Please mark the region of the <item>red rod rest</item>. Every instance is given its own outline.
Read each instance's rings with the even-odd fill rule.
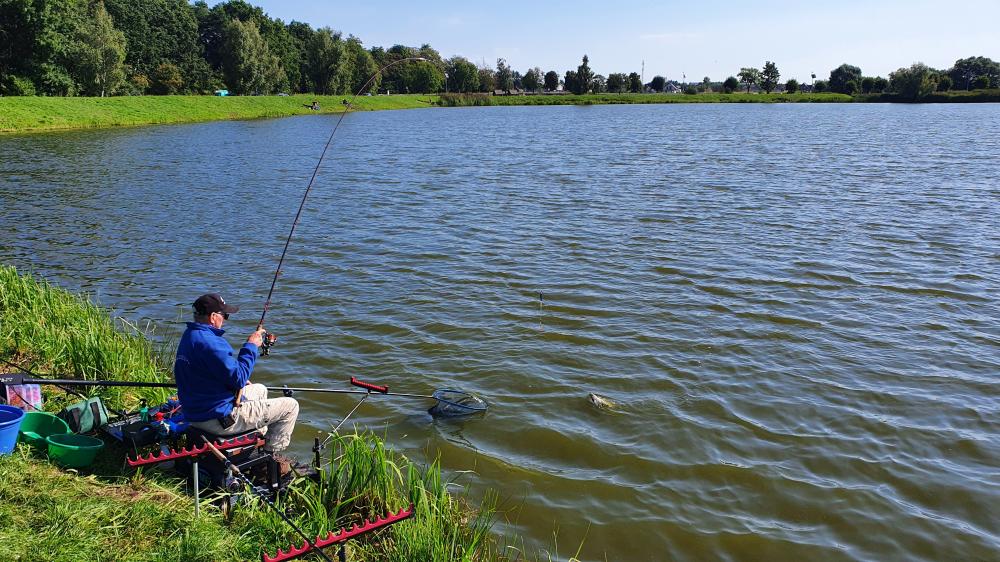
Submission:
[[[384,394],[388,393],[389,389],[388,385],[378,385],[362,381],[352,376],[350,382],[353,385],[370,391],[377,392]]]
[[[317,536],[312,543],[318,548],[324,548],[331,545],[341,543],[364,534],[396,523],[412,516],[414,512],[414,507],[411,503],[408,509],[401,509],[395,514],[390,514],[383,518],[378,518],[372,521],[365,520],[364,526],[352,525],[350,529],[342,528],[336,533],[331,532],[326,536]],[[262,562],[282,562],[294,559],[303,555],[312,550],[312,546],[304,542],[301,547],[290,546],[287,552],[279,549],[273,558],[266,553],[262,553]]]
[[[167,452],[157,453],[152,453],[147,456],[139,456],[135,459],[126,457],[127,464],[132,467],[157,463],[180,458],[199,456],[209,451],[207,445],[196,445],[191,447],[178,450],[171,449]],[[245,437],[229,440],[215,446],[221,450],[225,450],[254,445],[258,442],[258,437],[256,433]]]

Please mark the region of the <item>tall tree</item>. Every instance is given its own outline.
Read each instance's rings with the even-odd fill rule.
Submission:
[[[495,88],[495,75],[493,69],[486,67],[478,69],[479,85],[479,92],[492,92]]]
[[[589,91],[594,74],[589,65],[589,60],[587,55],[583,55],[581,66],[578,66],[576,73],[576,87],[573,91],[578,94],[585,94]]]
[[[495,89],[504,91],[506,93],[510,92],[514,87],[511,67],[507,64],[506,60],[502,58],[498,58],[497,61],[495,77]]]
[[[988,76],[991,84],[1000,84],[1000,64],[987,57],[979,56],[957,60],[948,73],[956,88],[968,90],[972,88],[973,81],[980,76]]]
[[[77,50],[77,30],[81,22],[86,16],[81,3],[76,0],[5,0],[0,2],[0,87],[7,91],[10,83],[22,84],[17,90],[34,90],[39,94],[64,96],[76,94],[77,85],[69,69],[75,65],[75,54]],[[30,80],[31,86],[25,86]]]
[[[380,76],[374,76],[378,69],[370,52],[364,48],[360,39],[350,36],[344,44],[343,55],[345,62],[343,66],[344,70],[340,75],[343,77],[341,91],[346,94],[374,92],[378,90],[380,83]],[[365,92],[360,91],[367,84]]]
[[[627,86],[627,76],[623,73],[612,73],[608,75],[606,84],[608,92],[615,93],[620,93],[624,92]]]
[[[922,63],[917,62],[907,68],[901,68],[894,72],[890,73],[889,82],[889,89],[907,100],[916,101],[932,93],[936,87],[936,83],[933,79],[933,73],[931,69]]]
[[[522,85],[526,91],[536,92],[540,89],[541,85],[542,76],[540,68],[536,67],[528,70],[524,75],[522,79]]]
[[[446,75],[448,80],[447,87],[448,91],[453,92],[475,92],[479,91],[479,77],[477,67],[472,63],[463,57],[455,56],[447,60],[446,69]]]
[[[443,90],[444,86],[446,64],[438,51],[433,48],[428,44],[423,44],[419,50],[417,55],[427,60],[424,62],[414,62],[408,63],[414,66],[418,74],[422,74],[426,78],[419,78],[420,83],[425,85],[426,89],[418,85],[412,89],[416,93],[435,93]]]
[[[828,87],[830,91],[838,93],[848,93],[847,83],[853,80],[855,84],[859,84],[862,78],[862,73],[859,67],[847,64],[843,64],[831,71],[828,83]]]
[[[550,91],[554,91],[558,89],[559,81],[559,77],[557,72],[549,70],[544,76],[544,82],[543,86],[545,90]]]
[[[309,24],[296,21],[292,21],[287,27],[288,32],[300,55],[296,63],[299,69],[294,74],[289,72],[290,89],[299,92],[307,92],[311,90],[309,74],[308,57],[308,46],[312,38],[314,31]],[[372,58],[369,52],[366,57]],[[293,81],[297,76],[297,82]]]
[[[578,76],[576,71],[570,70],[564,74],[563,82],[564,90],[569,92],[576,93],[580,90],[578,83]]]
[[[184,0],[103,0],[117,28],[123,32],[127,48],[125,62],[133,73],[151,77],[162,63],[171,63],[180,70],[183,81],[197,82],[209,68],[203,57],[203,48],[199,41],[199,27],[196,15],[197,9]]]
[[[750,67],[743,67],[738,74],[739,80],[745,86],[748,94],[750,91],[751,87],[759,82],[761,73],[758,69]]]
[[[223,69],[227,86],[236,93],[241,94],[269,93],[282,81],[284,77],[277,57],[271,53],[266,42],[261,35],[254,21],[244,22],[233,18],[223,27]]]
[[[332,31],[328,26],[315,31],[306,46],[305,51],[307,63],[306,70],[311,91],[318,94],[334,94],[338,93],[343,75],[342,68],[344,61],[344,43],[339,32]]]
[[[628,75],[628,88],[629,92],[634,93],[641,93],[643,86],[641,78],[638,73],[633,72]]]
[[[90,19],[82,21],[77,31],[78,37],[76,64],[77,74],[86,94],[101,97],[114,93],[125,81],[124,65],[125,55],[125,41],[124,34],[115,28],[111,18],[102,2],[98,1],[94,4]]]
[[[760,74],[760,87],[768,94],[772,92],[776,87],[780,78],[780,73],[775,63],[771,61],[766,61],[764,66]]]
[[[435,93],[443,90],[444,80],[444,75],[433,63],[427,61],[423,62],[417,62],[411,73],[411,82],[408,89],[413,93]]]
[[[662,76],[656,75],[652,80],[649,85],[651,89],[657,92],[663,92],[664,88],[666,84],[666,79]]]

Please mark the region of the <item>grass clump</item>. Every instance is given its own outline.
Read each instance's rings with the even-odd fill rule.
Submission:
[[[22,366],[36,373],[51,373],[63,378],[152,382],[168,382],[172,380],[167,350],[156,346],[135,326],[122,319],[113,320],[105,310],[81,295],[75,295],[28,275],[20,275],[14,267],[0,265],[0,358]],[[106,388],[101,391],[102,398],[113,408],[134,408],[140,396],[154,403],[164,400],[171,392],[167,389],[145,388]]]
[[[496,512],[497,496],[489,493],[476,512],[472,510],[465,499],[451,495],[437,462],[421,469],[404,457],[388,450],[381,439],[370,433],[331,436],[330,463],[321,470],[318,481],[303,479],[290,488],[283,505],[298,514],[296,523],[308,534],[325,536],[328,532],[388,515],[413,504],[415,513],[413,517],[350,542],[351,560],[407,561],[502,560],[490,534]],[[251,519],[255,524],[249,532],[253,542],[301,545],[303,541],[276,515],[259,501],[251,500],[249,508],[236,513],[235,520],[245,526]]]

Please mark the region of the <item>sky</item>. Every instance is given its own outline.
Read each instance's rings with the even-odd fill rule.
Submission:
[[[578,66],[585,53],[597,74],[641,72],[646,82],[658,74],[672,80],[700,81],[706,75],[716,82],[738,73],[741,67],[762,67],[767,60],[777,63],[783,81],[792,77],[807,83],[814,72],[821,80],[843,62],[858,66],[864,74],[886,76],[892,71],[920,61],[934,68],[949,69],[958,58],[985,56],[1000,61],[1000,0],[836,0],[827,2],[775,0],[738,1],[734,0],[662,1],[614,0],[555,3],[509,0],[500,2],[410,1],[343,2],[331,0],[246,0],[276,18],[306,22],[315,28],[328,26],[347,35],[359,37],[367,47],[430,44],[445,58],[460,54],[477,64],[494,67],[498,58],[505,58],[512,68],[523,73],[534,66],[563,73]]]

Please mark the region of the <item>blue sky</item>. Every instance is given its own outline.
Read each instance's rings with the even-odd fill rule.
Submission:
[[[831,2],[772,0],[740,2],[734,0],[664,1],[613,0],[552,3],[507,0],[499,2],[389,1],[361,3],[324,0],[247,0],[287,23],[293,19],[359,36],[367,47],[430,44],[445,57],[456,55],[493,66],[500,56],[521,72],[535,66],[561,73],[577,66],[585,53],[596,73],[641,71],[643,59],[647,83],[656,74],[672,79],[700,80],[704,75],[720,81],[745,66],[761,67],[766,60],[776,61],[783,79],[792,78],[807,82],[812,72],[825,79],[831,69],[845,62],[859,66],[866,75],[882,75],[919,61],[937,68],[949,68],[957,58],[982,55],[1000,61],[1000,0],[835,0]]]

